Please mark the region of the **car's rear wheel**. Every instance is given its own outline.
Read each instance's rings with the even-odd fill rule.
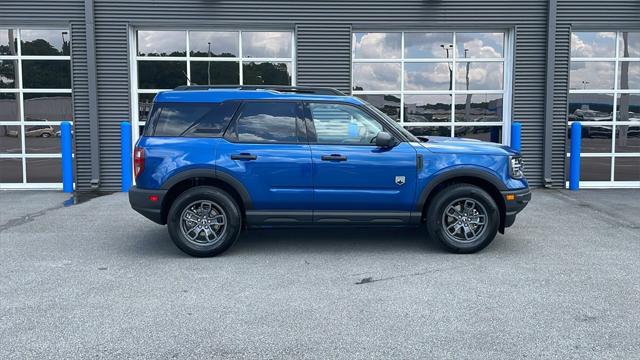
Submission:
[[[476,186],[468,184],[456,184],[443,189],[433,198],[427,211],[427,227],[429,235],[432,239],[436,239],[452,252],[461,253],[471,253],[479,251],[491,243],[497,234],[500,222],[500,216],[498,207],[493,198],[484,190]]]
[[[235,241],[240,234],[242,218],[240,210],[234,199],[221,189],[205,186],[199,186],[188,190],[178,196],[172,204],[168,213],[167,221],[169,234],[176,246],[189,255],[200,257],[215,256],[227,250]]]

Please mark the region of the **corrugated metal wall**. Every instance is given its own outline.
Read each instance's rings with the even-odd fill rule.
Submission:
[[[546,0],[528,1],[495,0],[489,1],[458,0],[438,1],[413,0],[397,1],[384,0],[310,1],[188,0],[182,1],[166,0],[113,1],[95,0],[97,50],[102,169],[101,182],[104,190],[116,190],[120,187],[119,171],[118,122],[129,117],[128,48],[126,25],[167,26],[188,28],[194,26],[230,26],[242,28],[257,25],[279,24],[289,26],[295,25],[298,38],[297,51],[297,84],[302,85],[327,85],[347,91],[350,85],[350,38],[347,33],[350,26],[360,26],[402,29],[409,27],[439,28],[500,29],[517,27],[517,39],[513,108],[515,119],[522,121],[524,134],[523,149],[528,165],[527,174],[535,186],[541,184],[542,172],[542,149],[546,29]]]
[[[351,28],[350,24],[301,24],[296,27],[296,34],[297,84],[302,85],[310,85],[334,87],[346,93],[350,93]]]
[[[546,53],[547,0],[527,1],[498,0],[484,1],[462,0],[407,0],[401,1],[379,0],[278,1],[244,0],[121,0],[115,1],[95,0],[97,73],[100,129],[101,190],[118,190],[120,185],[119,122],[130,118],[129,89],[128,26],[172,27],[178,28],[227,26],[238,28],[280,26],[295,27],[297,35],[297,82],[301,85],[324,85],[346,90],[350,88],[350,29],[360,27],[402,30],[407,28],[484,30],[514,28],[516,37],[515,62],[513,85],[513,118],[523,123],[523,151],[527,161],[527,175],[533,185],[541,185],[543,173],[544,91]],[[78,189],[89,189],[90,176],[86,55],[83,33],[83,1],[5,1],[0,4],[0,24],[64,21],[70,22],[73,39],[74,99],[77,143]],[[621,21],[637,22],[640,3],[636,0],[601,1],[559,0],[556,56],[553,143],[553,186],[563,185],[565,125],[570,23],[582,22],[601,23],[614,30]]]

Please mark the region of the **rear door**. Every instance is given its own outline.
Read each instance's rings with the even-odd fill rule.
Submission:
[[[314,221],[325,222],[367,221],[385,219],[394,222],[399,219],[408,221],[413,206],[416,182],[416,150],[406,142],[400,142],[394,147],[385,149],[375,146],[375,136],[382,131],[391,132],[379,119],[361,108],[347,104],[321,103],[308,102],[306,106],[313,163],[314,185]],[[386,212],[388,216],[380,216],[381,212]],[[343,216],[350,212],[353,216]]]
[[[308,144],[301,103],[290,101],[247,101],[242,104],[236,117],[229,126],[222,141],[217,149],[216,169],[227,173],[241,182],[248,191],[253,207],[247,211],[248,221],[253,222],[278,223],[311,221],[311,214],[313,197],[312,188],[312,168],[310,148]]]

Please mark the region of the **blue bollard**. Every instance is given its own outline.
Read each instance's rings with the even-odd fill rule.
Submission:
[[[132,139],[131,134],[131,124],[125,121],[120,123],[121,137],[121,191],[127,193],[132,184],[132,152],[131,143]]]
[[[70,122],[65,121],[60,124],[61,138],[62,167],[62,172],[63,192],[68,193],[73,193],[73,176],[72,153],[72,128]]]
[[[511,128],[511,147],[516,150],[520,152],[521,150],[521,123],[517,122],[513,122]]]
[[[580,171],[580,163],[581,141],[581,137],[582,127],[580,122],[574,122],[571,127],[570,152],[569,182],[569,189],[573,191],[579,191]]]

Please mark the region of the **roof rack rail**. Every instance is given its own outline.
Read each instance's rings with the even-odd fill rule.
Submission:
[[[347,96],[339,90],[333,88],[325,87],[290,86],[266,85],[181,85],[173,89],[176,90],[198,90],[221,89],[253,90],[268,90],[281,92],[305,94],[324,95]]]

